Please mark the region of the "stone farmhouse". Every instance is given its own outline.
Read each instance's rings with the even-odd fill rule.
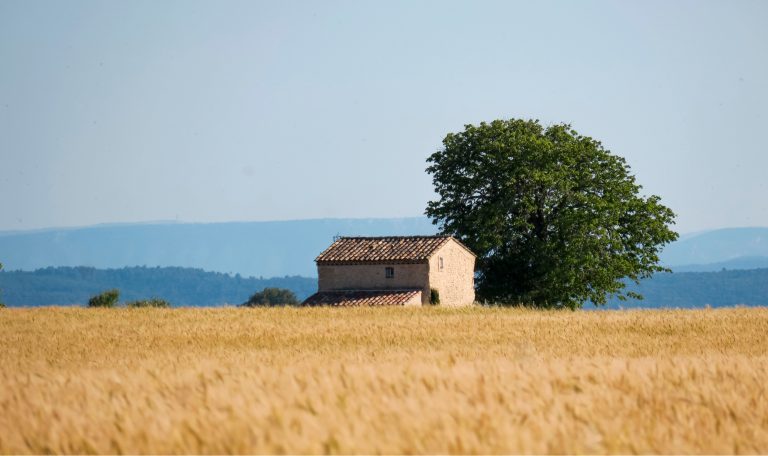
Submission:
[[[318,292],[306,299],[303,305],[358,306],[396,305],[411,306],[429,305],[436,294],[439,298],[440,305],[453,306],[468,305],[474,302],[474,268],[476,256],[465,246],[452,236],[394,236],[390,237],[342,237],[335,240],[332,245],[316,258],[319,279]]]

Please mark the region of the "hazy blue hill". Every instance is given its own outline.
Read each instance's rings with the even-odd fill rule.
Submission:
[[[289,275],[316,276],[315,257],[330,244],[334,235],[383,235],[434,234],[435,228],[425,217],[379,219],[327,219],[269,222],[242,222],[199,224],[174,223],[98,226],[82,228],[41,230],[26,232],[0,232],[0,259],[8,270],[31,270],[52,266],[89,266],[99,268],[116,268],[135,265],[188,267],[253,276],[271,277]]]
[[[10,306],[66,305],[85,304],[90,296],[109,288],[120,288],[123,301],[154,297],[166,299],[175,305],[198,306],[211,306],[242,303],[253,293],[267,287],[291,288],[301,300],[317,290],[317,279],[296,276],[265,279],[249,278],[188,268],[158,268],[136,267],[103,270],[86,267],[59,267],[29,271],[0,272],[0,288],[3,300]],[[630,289],[641,292],[647,298],[642,301],[612,301],[607,308],[658,307],[689,307],[749,305],[768,305],[768,268],[751,270],[733,270],[716,272],[659,274],[639,285],[630,285]]]
[[[724,269],[728,270],[741,269],[749,269],[768,268],[768,257],[764,256],[750,256],[748,257],[739,257],[731,260],[714,263],[689,265],[674,266],[673,270],[676,272],[709,272],[720,271]]]
[[[208,306],[243,303],[253,293],[267,287],[290,288],[301,300],[317,290],[317,279],[296,276],[263,279],[203,271],[199,269],[172,267],[163,268],[131,267],[116,269],[97,269],[89,267],[51,267],[32,271],[0,271],[0,297],[8,306],[75,305],[84,305],[91,296],[107,289],[118,288],[121,292],[121,302],[156,297],[165,299],[177,306]]]
[[[710,264],[730,261],[742,257],[768,257],[768,228],[727,228],[681,237],[680,240],[666,247],[661,257],[664,264],[673,266]]]
[[[242,222],[207,224],[168,223],[100,226],[82,228],[0,233],[0,259],[8,271],[21,269],[28,271],[51,266],[89,266],[71,271],[51,272],[48,278],[17,275],[7,272],[0,274],[0,287],[6,302],[60,304],[79,302],[106,287],[127,285],[126,296],[145,297],[154,290],[166,290],[169,294],[160,296],[179,304],[241,302],[252,292],[264,287],[266,282],[223,274],[197,277],[182,268],[196,268],[199,274],[207,274],[203,270],[257,277],[304,276],[282,284],[302,297],[314,291],[316,271],[313,259],[331,243],[334,235],[384,235],[433,234],[436,228],[424,217],[392,219],[327,219],[273,222]],[[639,303],[615,303],[625,306],[689,306],[750,304],[768,305],[767,269],[754,269],[768,266],[768,228],[733,228],[686,235],[665,249],[661,260],[677,272],[671,275],[662,274],[642,284],[640,289],[649,299]],[[102,280],[105,276],[92,269],[120,268],[145,264],[148,268],[128,268],[130,277],[141,277],[147,283]],[[37,288],[35,301],[24,301],[32,295],[14,295],[20,287],[28,291]],[[196,281],[206,284],[199,301],[187,293],[196,293]],[[179,271],[156,270],[156,266],[176,266]],[[702,271],[718,271],[716,275],[706,275]],[[93,281],[83,279],[92,276],[100,279]],[[216,287],[228,291],[217,294]]]
[[[623,302],[613,299],[608,308],[627,308],[640,307],[644,308],[673,307],[685,308],[710,306],[718,307],[742,305],[749,306],[768,306],[768,268],[748,270],[731,270],[715,272],[700,272],[668,273],[657,274],[653,278],[641,281],[640,285],[631,284],[627,288],[640,293],[646,298],[641,301],[631,300]]]
[[[203,224],[167,223],[124,225],[109,225],[68,229],[56,229],[20,232],[0,232],[0,259],[8,269],[32,270],[50,266],[90,266],[100,268],[116,268],[135,265],[188,267],[253,276],[282,276],[287,275],[316,276],[313,258],[330,244],[334,235],[384,235],[433,234],[437,229],[424,217],[408,218],[360,219],[327,219],[269,222],[238,222]],[[664,264],[678,271],[714,271],[722,269],[748,269],[768,266],[768,228],[730,228],[681,236],[680,240],[666,247],[661,257]]]

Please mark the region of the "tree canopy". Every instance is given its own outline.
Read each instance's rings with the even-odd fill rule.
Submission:
[[[265,306],[298,305],[299,301],[293,291],[286,289],[268,287],[259,292],[254,293],[242,306],[248,307]]]
[[[119,299],[119,295],[120,293],[118,289],[111,289],[101,293],[90,298],[88,302],[88,307],[107,307],[111,308],[116,306]]]
[[[453,234],[477,254],[477,299],[506,304],[576,308],[588,301],[601,306],[614,294],[620,299],[640,296],[624,290],[626,277],[635,282],[665,269],[658,264],[660,248],[678,237],[671,228],[676,214],[661,203],[658,196],[643,197],[626,161],[605,149],[600,142],[578,133],[566,123],[544,127],[536,120],[510,119],[465,126],[464,131],[447,135],[443,141],[443,148],[429,156],[427,172],[431,174],[438,199],[428,203],[426,213],[444,234]]]

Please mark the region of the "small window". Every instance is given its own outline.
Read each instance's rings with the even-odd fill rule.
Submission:
[[[385,277],[388,278],[394,278],[394,268],[392,267],[385,267]]]
[[[439,257],[438,260],[438,269],[439,271],[443,271],[444,269],[444,264],[443,257]]]

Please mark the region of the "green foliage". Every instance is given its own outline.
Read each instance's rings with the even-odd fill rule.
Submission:
[[[430,304],[435,305],[439,305],[440,303],[440,299],[439,292],[436,288],[431,288],[430,291]]]
[[[263,306],[297,305],[300,303],[299,302],[295,295],[291,290],[278,288],[264,288],[261,292],[257,292],[252,295],[247,302],[243,303],[242,306],[250,307]]]
[[[90,298],[88,302],[88,307],[105,307],[110,308],[115,307],[118,301],[119,297],[119,290],[115,289],[111,289],[103,292]]]
[[[133,308],[151,307],[160,308],[170,308],[171,304],[167,301],[159,298],[150,298],[152,299],[139,300],[133,301],[126,303],[126,307]]]
[[[635,282],[665,269],[658,265],[660,248],[678,237],[669,227],[674,223],[674,212],[661,204],[658,196],[641,197],[640,188],[623,158],[613,155],[594,139],[580,135],[565,123],[544,127],[538,121],[511,119],[466,126],[463,132],[447,134],[442,148],[429,157],[427,170],[433,177],[433,183],[440,200],[428,202],[426,213],[444,233],[456,236],[477,254],[477,299],[547,307],[580,308],[586,300],[602,306],[609,296],[636,297],[634,292],[624,292],[624,277]]]

